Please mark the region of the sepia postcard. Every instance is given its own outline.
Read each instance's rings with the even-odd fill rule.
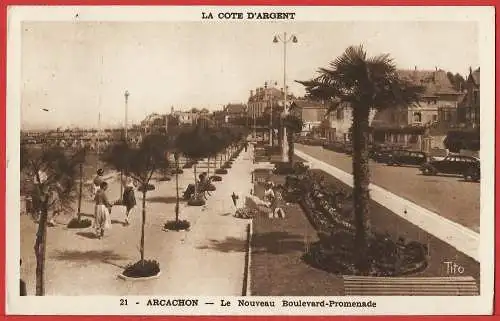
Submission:
[[[484,315],[493,313],[495,104],[494,7],[345,7],[103,6],[11,6],[8,10],[7,63],[6,314],[37,315]]]

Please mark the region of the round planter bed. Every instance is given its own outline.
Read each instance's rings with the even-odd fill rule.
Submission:
[[[155,275],[147,277],[128,277],[122,274],[119,274],[118,277],[119,278],[125,281],[144,281],[156,279],[160,277],[161,275],[161,271]]]
[[[222,181],[222,177],[217,175],[214,175],[210,177],[210,180],[215,182],[219,182]]]
[[[190,222],[186,220],[178,220],[180,221],[170,220],[172,221],[167,221],[164,226],[164,230],[167,231],[189,231],[190,227]]]
[[[178,170],[174,170],[173,169],[172,174],[183,174],[183,170],[179,168]]]
[[[163,177],[162,177],[158,180],[161,181],[171,181],[171,177],[165,176]]]
[[[209,186],[208,184],[207,191],[215,191],[216,189],[216,188],[213,184],[210,184]]]
[[[193,199],[188,200],[187,204],[190,206],[204,206],[206,204],[205,200],[201,199],[197,199],[191,198]]]
[[[118,275],[119,278],[124,280],[131,281],[139,281],[155,279],[159,277],[161,273],[160,269],[159,264],[156,260],[144,260],[144,262],[138,261],[132,264],[129,264],[122,273]]]
[[[84,219],[72,218],[67,225],[67,228],[75,229],[80,228],[87,228],[91,226],[92,226],[92,221],[88,219]]]
[[[217,169],[216,168],[215,173],[219,175],[226,174],[228,173],[227,169],[223,168],[219,168],[221,169]]]

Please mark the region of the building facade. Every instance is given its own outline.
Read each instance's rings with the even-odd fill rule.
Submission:
[[[313,135],[322,136],[324,137],[324,131],[321,130],[326,114],[327,110],[325,105],[319,102],[309,100],[305,99],[294,99],[290,106],[290,113],[300,118],[303,122],[303,126],[301,136]]]
[[[458,122],[465,127],[479,128],[480,124],[480,68],[473,71],[471,67],[465,85],[465,96],[462,102],[458,108]]]

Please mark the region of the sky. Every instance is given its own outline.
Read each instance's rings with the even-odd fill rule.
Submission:
[[[478,29],[475,22],[333,22],[255,23],[246,22],[209,23],[205,22],[22,22],[21,71],[21,128],[26,129],[40,129],[63,127],[97,127],[101,113],[100,127],[123,125],[125,106],[124,91],[129,90],[128,115],[129,123],[138,123],[151,113],[168,113],[172,106],[176,109],[205,108],[216,111],[229,103],[246,103],[251,91],[267,82],[283,88],[283,44],[272,42],[274,35],[285,32],[296,35],[298,42],[287,44],[287,83],[290,91],[299,96],[304,94],[303,87],[293,81],[310,79],[320,67],[325,67],[349,46],[363,44],[369,55],[390,53],[399,69],[442,69],[467,76],[470,67],[479,68]]]

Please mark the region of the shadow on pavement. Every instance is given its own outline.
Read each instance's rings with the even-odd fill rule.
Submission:
[[[174,196],[156,196],[154,197],[150,197],[145,200],[148,202],[161,203],[165,203],[169,204],[177,202],[176,201],[176,197]],[[183,200],[180,194],[179,201],[181,204],[183,201]]]
[[[283,254],[293,252],[303,252],[305,248],[305,241],[303,236],[296,234],[291,234],[287,232],[268,232],[266,233],[255,234],[253,237],[253,244],[252,248],[254,253],[264,252],[272,254]]]
[[[109,250],[92,250],[88,251],[68,250],[64,251],[57,251],[53,258],[58,260],[71,261],[96,261],[107,262],[111,260],[125,260],[129,258],[118,254],[113,251]]]
[[[77,235],[91,239],[97,239],[97,237],[94,232],[77,232],[76,235]]]
[[[216,240],[209,240],[210,244],[197,247],[199,249],[211,249],[222,252],[226,253],[233,252],[246,252],[246,246],[247,242],[248,241],[232,237],[229,237],[222,241]]]

